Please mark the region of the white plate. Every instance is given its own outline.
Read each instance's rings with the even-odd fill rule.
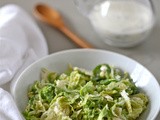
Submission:
[[[73,65],[74,66],[76,66],[90,70],[94,68],[97,65],[103,63],[107,63],[116,67],[118,67],[125,71],[129,72],[134,81],[138,87],[148,95],[150,101],[146,111],[141,115],[140,119],[143,120],[154,120],[159,112],[160,108],[160,88],[158,83],[154,76],[143,66],[137,62],[132,59],[122,55],[112,52],[103,50],[89,49],[78,49],[76,50],[69,50],[55,53],[44,58],[34,63],[25,70],[19,77],[15,85],[15,87],[14,91],[12,91],[15,101],[18,107],[21,112],[23,111],[27,103],[27,94],[28,86],[34,82],[35,80],[39,80],[40,72],[41,68],[44,67],[57,72],[64,72],[66,69],[69,63]]]

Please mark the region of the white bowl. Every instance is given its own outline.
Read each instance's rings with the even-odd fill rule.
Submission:
[[[93,69],[96,65],[103,63],[107,63],[114,66],[118,67],[125,71],[129,72],[134,81],[138,87],[146,93],[149,97],[149,105],[147,109],[141,116],[139,119],[144,120],[154,120],[158,114],[160,110],[160,88],[158,83],[154,76],[143,66],[137,62],[132,59],[122,55],[112,52],[103,50],[89,49],[73,49],[75,50],[70,50],[58,52],[50,55],[36,62],[31,65],[25,70],[23,72],[19,77],[16,82],[12,85],[11,90],[12,94],[19,109],[21,113],[22,112],[27,104],[27,94],[28,86],[34,82],[35,80],[39,80],[40,72],[41,68],[44,67],[57,72],[64,72],[69,64],[89,70]]]

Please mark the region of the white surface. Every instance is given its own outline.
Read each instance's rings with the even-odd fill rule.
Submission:
[[[118,67],[125,71],[129,72],[134,81],[139,88],[145,92],[148,96],[150,101],[147,110],[144,112],[140,118],[142,120],[154,120],[154,119],[159,112],[160,108],[160,88],[157,81],[153,75],[144,67],[137,62],[129,58],[119,54],[107,51],[90,49],[80,49],[76,50],[71,50],[59,52],[48,56],[38,61],[27,68],[20,76],[15,83],[15,87],[13,89],[12,93],[14,97],[16,103],[20,111],[22,112],[27,104],[27,94],[28,86],[32,84],[33,84],[34,81],[39,80],[40,72],[42,67],[44,67],[53,71],[60,72],[64,72],[67,68],[68,64],[72,64],[72,66],[75,66],[89,70],[93,69],[96,65],[104,63],[107,63],[113,66]],[[153,93],[151,92],[154,91]]]

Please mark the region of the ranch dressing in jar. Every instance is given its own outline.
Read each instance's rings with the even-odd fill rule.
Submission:
[[[154,15],[152,10],[151,12],[151,8],[148,7],[142,3],[134,0],[106,0],[94,6],[90,12],[89,12],[88,16],[92,24],[96,31],[97,31],[104,42],[110,45],[120,47],[129,47],[134,46],[141,42],[147,37],[151,30],[154,24]]]

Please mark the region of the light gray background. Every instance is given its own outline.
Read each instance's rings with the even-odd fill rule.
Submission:
[[[104,49],[116,52],[125,55],[134,59],[143,65],[147,68],[154,74],[160,84],[160,12],[159,14],[160,8],[160,0],[150,0],[152,1],[155,8],[156,18],[156,24],[151,35],[147,38],[147,41],[140,45],[136,47],[125,49],[113,47],[108,45],[104,44],[93,30],[89,22],[85,17],[80,14],[74,5],[72,0],[0,0],[0,7],[4,5],[13,3],[18,5],[20,6],[28,12],[36,21],[43,33],[47,41],[49,49],[49,54],[59,51],[63,50],[70,49],[78,48],[75,44],[70,41],[67,37],[62,34],[57,30],[45,24],[40,22],[35,19],[32,13],[35,5],[40,2],[45,3],[53,7],[59,11],[62,15],[64,19],[65,24],[75,33],[81,37],[95,46],[95,48]],[[160,113],[159,115],[156,120],[160,120]]]

